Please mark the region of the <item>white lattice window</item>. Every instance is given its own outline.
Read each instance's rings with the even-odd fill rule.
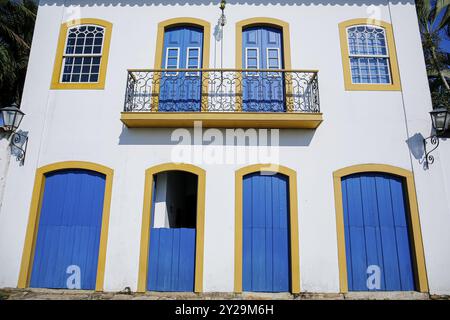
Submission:
[[[368,25],[358,25],[347,28],[348,45],[352,83],[359,84],[389,84],[392,82],[391,78],[389,56],[385,28]]]
[[[100,67],[102,57],[105,31],[104,27],[93,25],[80,25],[68,29],[66,43],[63,58],[63,68],[61,76],[61,82],[66,83],[95,83],[99,81]]]

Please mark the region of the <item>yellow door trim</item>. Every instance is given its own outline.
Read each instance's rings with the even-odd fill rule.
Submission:
[[[154,175],[162,172],[171,171],[182,171],[194,174],[198,177],[197,202],[196,242],[195,278],[194,292],[203,292],[203,268],[204,246],[204,231],[205,209],[205,192],[206,174],[204,170],[196,166],[190,164],[176,163],[165,163],[148,168],[145,173],[144,199],[143,208],[141,232],[140,255],[139,266],[138,283],[137,292],[145,292],[147,288],[148,262],[150,243],[150,231],[151,221],[152,199]]]
[[[162,68],[162,62],[164,39],[164,33],[167,28],[179,26],[195,26],[203,29],[203,32],[202,69],[209,69],[210,52],[211,28],[209,22],[201,19],[189,17],[179,17],[162,21],[158,23],[156,42],[156,48],[154,65],[154,69],[158,70]],[[158,111],[159,98],[160,74],[155,72],[153,81],[152,100],[152,111]],[[204,107],[208,105],[208,74],[204,72],[202,75],[202,102],[201,100],[202,111],[206,111]]]
[[[51,164],[38,168],[36,172],[28,222],[18,282],[18,288],[26,288],[30,286],[30,281],[36,241],[38,230],[41,206],[45,187],[45,175],[48,173],[68,169],[80,169],[94,171],[105,175],[105,187],[104,200],[102,214],[102,225],[101,229],[95,290],[98,291],[103,291],[106,256],[110,211],[112,190],[113,170],[105,166],[94,163],[81,161],[65,161]]]
[[[338,254],[340,293],[344,293],[348,292],[347,268],[346,256],[344,222],[343,203],[342,198],[341,179],[346,176],[357,173],[372,172],[389,173],[403,178],[405,188],[409,214],[410,226],[410,232],[412,243],[415,274],[415,282],[420,292],[429,292],[428,285],[425,261],[422,239],[415,184],[412,172],[398,167],[382,164],[362,164],[347,167],[333,172],[336,219]]]
[[[236,47],[235,56],[235,64],[237,69],[242,69],[242,34],[244,28],[254,26],[268,26],[278,28],[282,30],[283,54],[283,59],[284,65],[283,69],[288,70],[292,69],[291,60],[290,35],[289,23],[279,19],[268,17],[255,17],[239,21],[236,24],[235,49]],[[291,75],[285,73],[285,80],[287,84],[285,89],[286,93],[286,108],[288,112],[292,110],[293,103],[292,98],[292,84]],[[236,101],[237,111],[242,111],[242,73],[240,73],[236,83]]]
[[[289,202],[290,206],[289,210],[290,224],[290,246],[291,268],[291,293],[300,293],[300,277],[299,254],[298,216],[297,174],[294,170],[277,164],[255,164],[238,169],[235,173],[235,253],[234,276],[234,289],[235,293],[242,293],[242,257],[243,251],[242,247],[243,239],[243,198],[243,179],[245,175],[256,172],[273,172],[282,174],[288,177],[289,181]]]

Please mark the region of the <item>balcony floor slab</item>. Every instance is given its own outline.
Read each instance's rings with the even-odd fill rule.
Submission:
[[[316,129],[323,120],[322,113],[296,113],[292,112],[282,113],[264,113],[242,112],[121,112],[121,121],[129,128],[164,128],[182,127],[186,128],[193,127],[196,121],[201,121],[202,127],[227,128],[281,128]]]

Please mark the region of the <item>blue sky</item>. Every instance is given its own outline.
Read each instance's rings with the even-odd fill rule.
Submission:
[[[441,44],[441,48],[447,52],[450,52],[450,42],[449,40],[444,38]]]
[[[444,31],[441,31],[441,40],[442,38],[441,44],[441,48],[447,52],[450,52],[450,40],[446,35]],[[445,12],[445,10],[442,10],[440,14],[436,20],[437,22],[441,22],[440,21]]]

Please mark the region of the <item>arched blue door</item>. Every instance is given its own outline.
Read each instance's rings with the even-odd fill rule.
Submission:
[[[155,207],[157,191],[158,175],[155,175],[154,178],[152,206],[149,254],[147,284],[147,289],[151,291],[174,292],[190,292],[194,291],[195,273],[196,241],[196,224],[195,220],[187,223],[184,220],[187,214],[196,215],[196,199],[188,198],[181,190],[176,191],[173,185],[166,189],[168,194],[166,198],[168,210],[173,218],[168,217],[169,223],[163,227],[159,226],[155,226]],[[175,209],[168,202],[170,198],[177,198],[182,208]],[[185,212],[185,208],[195,208],[195,212]],[[186,188],[185,182],[178,180],[176,184],[181,185]],[[198,178],[194,174],[184,173],[187,176]]]
[[[283,69],[283,57],[282,30],[276,28],[264,26],[248,27],[243,30],[242,41],[242,55],[243,59],[242,64],[245,69]],[[282,72],[246,72],[243,76],[243,110],[254,112],[279,112],[285,110],[284,97],[284,76]]]
[[[402,178],[388,174],[378,173],[353,174],[342,179],[342,186],[347,267],[349,291],[366,291],[370,290],[393,291],[402,291],[415,290],[410,241],[408,227],[407,208],[405,204],[405,191]]]
[[[289,194],[288,177],[281,174],[263,175],[259,172],[244,176],[243,183],[243,291],[276,292],[288,292],[290,288],[290,258],[289,235]]]
[[[41,207],[30,285],[36,288],[55,288],[86,289],[90,290],[95,289],[100,238],[105,187],[105,175],[96,172],[85,170],[62,170],[46,174],[44,192]]]
[[[162,57],[162,69],[199,69],[202,67],[203,55],[203,29],[192,26],[179,26],[165,29],[163,50]],[[201,72],[177,72],[163,72],[160,83],[159,111],[200,111],[201,93]]]

